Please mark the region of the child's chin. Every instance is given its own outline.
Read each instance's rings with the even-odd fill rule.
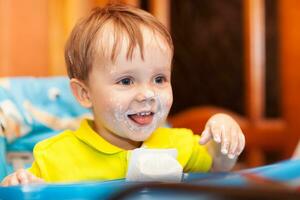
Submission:
[[[148,133],[144,134],[146,133],[140,134],[136,135],[138,134],[131,135],[130,134],[129,139],[133,141],[142,142],[146,140],[150,137],[152,132]]]

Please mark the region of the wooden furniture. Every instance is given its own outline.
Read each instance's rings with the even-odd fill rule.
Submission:
[[[296,0],[278,0],[279,35],[280,77],[281,110],[282,114],[279,118],[273,119],[266,118],[264,114],[265,110],[265,47],[264,0],[244,0],[244,26],[245,68],[246,86],[245,90],[246,94],[245,104],[246,116],[240,116],[222,108],[210,107],[195,107],[177,114],[169,118],[170,123],[175,127],[188,127],[192,129],[197,133],[201,133],[205,122],[213,113],[222,112],[228,113],[234,117],[240,124],[246,137],[246,148],[245,150],[246,162],[248,166],[256,166],[266,164],[269,153],[275,156],[277,160],[285,159],[290,157],[298,142],[300,137],[300,119],[299,121],[300,108],[300,25],[297,21],[300,16],[300,2]]]

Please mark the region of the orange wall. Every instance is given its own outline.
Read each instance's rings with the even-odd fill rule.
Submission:
[[[33,73],[36,75],[45,75],[49,72],[47,70],[48,60],[48,45],[47,41],[48,35],[48,25],[47,21],[48,13],[47,5],[45,1],[35,0],[18,1],[0,0],[0,44],[1,42],[0,51],[0,76],[13,75],[28,75]]]
[[[31,75],[36,76],[59,75],[66,74],[63,54],[65,41],[76,21],[87,13],[93,7],[98,5],[102,6],[109,2],[109,0],[21,0],[0,0],[0,77],[7,76],[18,76]],[[138,0],[131,0],[127,3],[138,5]]]

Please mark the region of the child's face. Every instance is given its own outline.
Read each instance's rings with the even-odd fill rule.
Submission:
[[[95,127],[98,132],[106,132],[112,134],[134,141],[143,141],[147,139],[155,129],[164,123],[172,104],[173,98],[171,84],[171,66],[172,54],[169,46],[158,36],[154,36],[150,31],[143,31],[144,41],[144,60],[142,60],[138,48],[134,49],[133,59],[129,61],[126,57],[127,52],[126,43],[124,42],[115,63],[106,63],[105,67],[100,65],[104,62],[96,60],[91,71],[89,76],[88,87],[90,99],[95,118]]]

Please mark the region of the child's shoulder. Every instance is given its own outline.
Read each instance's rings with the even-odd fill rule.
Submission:
[[[66,130],[54,136],[41,141],[36,144],[34,148],[34,151],[43,151],[49,149],[53,147],[60,146],[64,146],[64,147],[70,142],[76,138],[73,133],[73,131],[67,130]]]

